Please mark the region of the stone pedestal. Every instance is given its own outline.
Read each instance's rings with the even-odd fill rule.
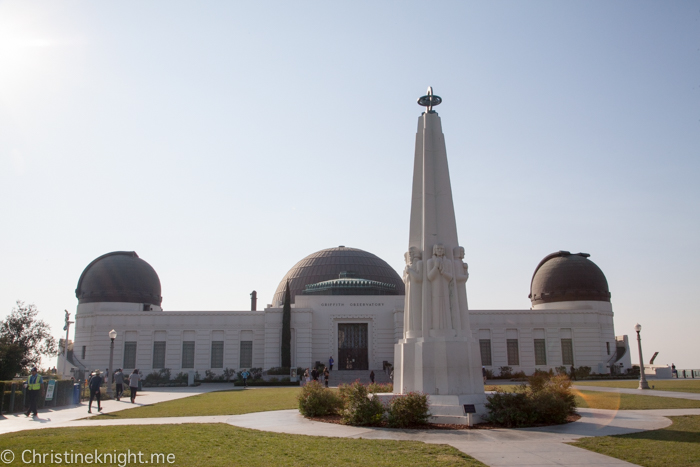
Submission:
[[[486,400],[481,369],[478,343],[474,338],[460,337],[427,338],[405,338],[395,345],[394,393],[401,394],[415,391],[429,394],[429,400],[433,423],[467,424],[467,417],[464,411],[464,404],[475,405],[476,413],[471,416],[471,424],[481,422],[481,416],[487,413],[485,406]]]

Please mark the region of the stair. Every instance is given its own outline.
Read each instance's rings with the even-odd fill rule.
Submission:
[[[369,384],[370,380],[369,376],[371,370],[335,370],[330,372],[329,385],[334,387],[340,384],[350,384],[358,380],[364,384]],[[392,383],[390,376],[383,370],[374,370],[376,383]],[[323,381],[322,376],[319,381]]]

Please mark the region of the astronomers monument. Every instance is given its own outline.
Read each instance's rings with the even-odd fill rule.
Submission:
[[[417,101],[427,109],[419,118],[415,149],[409,241],[404,278],[406,285],[403,337],[395,346],[395,365],[394,392],[398,394],[417,391],[429,394],[430,409],[436,423],[466,423],[465,409],[475,410],[477,415],[486,413],[479,344],[472,332],[466,294],[467,266],[463,261],[464,249],[459,245],[444,136],[442,132],[440,116],[432,108],[443,101],[428,88],[428,93]]]

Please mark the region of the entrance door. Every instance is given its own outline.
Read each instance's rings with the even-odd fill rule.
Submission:
[[[338,370],[368,370],[368,324],[364,323],[340,323],[338,326]]]

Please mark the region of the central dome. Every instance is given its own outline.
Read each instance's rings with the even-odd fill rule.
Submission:
[[[571,254],[567,251],[560,251],[546,256],[537,267],[532,277],[530,298],[533,306],[548,303],[570,301],[593,301],[610,302],[610,293],[605,275],[597,265],[588,259],[590,255],[586,253]]]
[[[273,306],[279,306],[283,305],[285,284],[289,281],[292,303],[297,295],[301,295],[307,285],[338,279],[341,272],[351,272],[358,278],[394,285],[395,295],[405,295],[404,282],[393,268],[382,259],[371,253],[358,249],[342,246],[335,248],[325,249],[312,254],[299,261],[285,276],[278,285],[272,301]]]

